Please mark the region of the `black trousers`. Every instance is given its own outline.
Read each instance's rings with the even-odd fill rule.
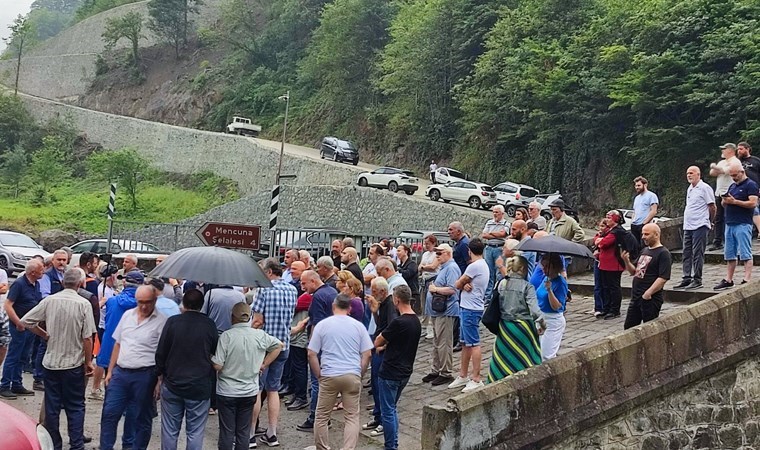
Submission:
[[[76,368],[64,370],[54,370],[44,369],[45,397],[44,396],[45,427],[50,434],[55,448],[60,450],[63,446],[62,439],[60,432],[60,414],[62,409],[66,412],[70,444],[70,448],[76,450],[84,449],[85,394],[86,380],[84,373],[84,365]]]
[[[713,245],[719,246],[723,244],[724,237],[725,231],[725,214],[724,209],[722,205],[722,197],[716,196],[715,199],[716,211],[714,227],[713,229],[714,235]]]
[[[653,298],[649,300],[645,300],[640,297],[632,297],[631,301],[629,305],[624,325],[624,330],[655,319],[659,316],[663,301]]]
[[[599,272],[602,291],[601,290],[603,308],[601,312],[619,315],[622,301],[621,278],[622,272],[616,271],[610,271],[600,270]]]
[[[642,238],[642,233],[643,225],[639,225],[631,224],[630,229],[631,234],[636,238],[640,245],[643,245]]]
[[[235,449],[247,449],[249,445],[252,418],[254,405],[256,401],[256,396],[246,397],[228,397],[217,394],[217,400],[219,423],[219,427],[218,450],[233,450],[233,443]]]

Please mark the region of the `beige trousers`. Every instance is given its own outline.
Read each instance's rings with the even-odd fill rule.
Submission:
[[[451,376],[453,363],[453,344],[452,339],[454,327],[454,317],[430,317],[432,323],[434,335],[433,344],[433,353],[432,372],[437,373],[443,376]]]
[[[334,377],[322,377],[319,381],[319,390],[316,410],[314,431],[315,435],[315,442],[317,450],[325,450],[330,449],[328,424],[332,410],[335,405],[338,394],[341,394],[342,400],[345,426],[344,427],[343,450],[355,450],[360,432],[360,403],[361,379],[358,375],[347,374]]]

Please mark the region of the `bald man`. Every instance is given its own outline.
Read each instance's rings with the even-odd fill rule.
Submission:
[[[357,250],[353,247],[345,247],[341,253],[341,262],[346,270],[350,271],[358,280],[363,282],[364,278],[362,270],[358,263],[358,257]],[[360,293],[360,298],[364,299],[364,292]]]
[[[687,169],[686,176],[689,185],[686,196],[686,205],[684,210],[683,239],[683,260],[682,264],[683,276],[682,281],[673,288],[677,289],[697,289],[702,287],[702,273],[708,234],[714,223],[716,211],[715,198],[713,189],[701,179],[700,169],[696,166],[692,166]]]
[[[626,269],[633,277],[631,295],[632,295],[625,321],[624,330],[658,318],[663,301],[663,287],[670,278],[672,259],[669,251],[660,242],[660,229],[657,224],[649,223],[642,228],[642,239],[646,245],[635,262],[631,261],[628,252],[622,251],[621,256],[625,263]]]

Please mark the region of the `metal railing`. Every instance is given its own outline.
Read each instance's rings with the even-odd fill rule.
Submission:
[[[146,253],[169,253],[183,248],[202,245],[195,233],[199,225],[171,223],[137,222],[131,221],[113,220],[113,241],[125,250]]]

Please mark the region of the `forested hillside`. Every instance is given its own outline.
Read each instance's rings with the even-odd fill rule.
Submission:
[[[96,81],[98,99],[114,96],[114,83],[159,82],[132,96],[157,111],[156,92],[182,93],[176,103],[197,105],[192,125],[220,131],[234,113],[250,116],[272,137],[280,134],[284,105],[277,98],[289,89],[291,93],[289,140],[312,145],[323,135],[337,135],[355,141],[375,162],[407,166],[423,172],[432,157],[463,170],[471,177],[492,183],[508,180],[530,184],[544,191],[562,190],[576,205],[586,210],[628,206],[632,196],[632,177],[646,175],[668,213],[677,214],[683,202],[686,167],[694,162],[703,167],[719,157],[718,144],[747,140],[760,146],[760,2],[753,0],[225,0],[220,3],[218,24],[197,29],[191,39],[164,48],[165,58],[150,56],[141,65],[192,67],[163,77],[124,77],[117,71],[110,82]],[[180,0],[150,0],[163,8],[194,3]]]

